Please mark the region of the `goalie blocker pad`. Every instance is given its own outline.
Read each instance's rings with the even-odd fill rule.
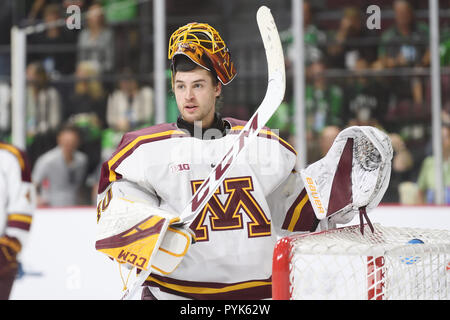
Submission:
[[[181,219],[164,210],[142,203],[121,198],[112,199],[109,208],[109,212],[105,212],[99,222],[96,245],[96,249],[121,263],[125,263],[143,270],[148,270],[150,266],[153,273],[164,275],[169,274],[175,270],[188,250],[195,237],[188,228],[170,226]],[[142,216],[146,216],[136,224],[136,219],[142,218]]]
[[[333,224],[345,224],[352,220],[356,212],[363,208],[368,212],[377,206],[381,200],[389,184],[393,152],[390,138],[384,133],[375,127],[363,126],[352,126],[342,131],[336,138],[326,156],[300,171],[301,176],[316,216],[320,220],[331,218],[327,221]]]

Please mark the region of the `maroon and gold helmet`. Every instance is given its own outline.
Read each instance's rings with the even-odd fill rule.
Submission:
[[[168,58],[172,60],[172,66],[174,61],[174,57],[180,53],[188,57],[195,63],[210,72],[211,65],[222,84],[226,85],[236,76],[236,72],[229,50],[217,31],[212,27],[205,23],[197,23],[193,22],[179,28],[172,34],[169,43]],[[206,58],[209,58],[209,64]]]

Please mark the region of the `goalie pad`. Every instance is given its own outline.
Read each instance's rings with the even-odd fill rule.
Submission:
[[[194,238],[193,234],[187,229],[169,226],[181,220],[176,215],[142,202],[134,201],[123,198],[113,198],[99,221],[95,249],[118,261],[147,271],[151,266],[153,272],[165,275],[173,272],[187,252]]]
[[[328,222],[332,225],[349,223],[357,212],[368,212],[377,206],[381,200],[389,184],[393,152],[390,138],[377,128],[366,126],[354,126],[345,129],[338,135],[325,157],[312,164],[300,172],[303,181],[316,216],[320,220]]]

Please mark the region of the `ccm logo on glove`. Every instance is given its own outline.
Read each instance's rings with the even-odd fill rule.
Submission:
[[[117,260],[127,262],[138,267],[143,268],[147,260],[146,258],[137,256],[137,255],[124,250],[122,250],[119,254],[117,258]],[[137,262],[138,260],[139,262],[139,263]]]

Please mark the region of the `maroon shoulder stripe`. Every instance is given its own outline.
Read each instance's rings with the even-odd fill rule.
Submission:
[[[190,136],[179,129],[172,123],[170,124],[163,124],[128,133],[124,135],[116,150],[110,158],[102,164],[99,184],[98,193],[102,193],[112,181],[118,180],[122,178],[120,174],[115,172],[115,169],[141,145],[173,138],[186,137]]]
[[[264,126],[257,136],[260,137],[276,140],[284,147],[296,155],[298,155],[296,151],[292,146],[277,135],[271,131],[270,127]],[[242,128],[246,125],[247,121],[238,120],[233,118],[224,118],[224,120],[228,121],[231,125],[232,128],[229,133],[232,134],[239,134]]]

